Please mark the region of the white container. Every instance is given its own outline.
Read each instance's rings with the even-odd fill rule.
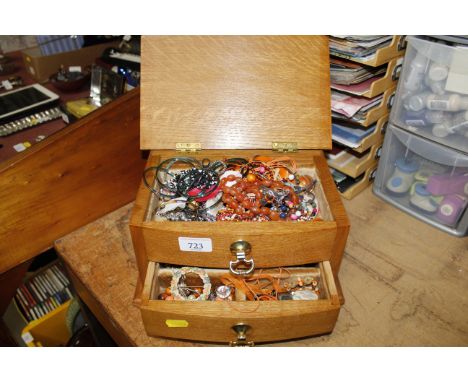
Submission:
[[[468,123],[456,123],[456,117],[462,113],[468,111],[468,46],[459,46],[440,41],[428,40],[421,38],[407,37],[408,43],[403,67],[390,118],[390,122],[397,126],[468,154]],[[427,117],[427,112],[444,112],[444,119],[433,121]]]
[[[382,154],[373,188],[375,194],[408,213],[453,235],[462,236],[468,234],[468,155],[429,140],[389,124],[386,133]]]

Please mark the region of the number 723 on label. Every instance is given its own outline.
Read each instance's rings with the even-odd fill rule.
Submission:
[[[198,238],[182,237],[178,238],[179,243],[179,247],[181,251],[202,252],[212,252],[212,240],[209,238]]]

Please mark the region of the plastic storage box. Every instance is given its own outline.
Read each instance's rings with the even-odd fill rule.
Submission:
[[[468,223],[468,155],[458,151],[430,141],[415,134],[407,132],[390,124],[387,130],[382,155],[374,185],[374,193],[394,205],[410,214],[443,230],[454,235],[463,236],[467,233]]]
[[[468,46],[439,40],[407,37],[408,45],[405,60],[390,119],[393,124],[427,138],[468,154]]]

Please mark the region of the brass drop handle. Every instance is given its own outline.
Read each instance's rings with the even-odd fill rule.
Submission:
[[[235,325],[231,328],[237,333],[237,339],[236,341],[232,341],[230,342],[230,346],[254,346],[254,342],[252,341],[247,341],[247,332],[250,328],[250,326],[243,323],[240,323]]]
[[[231,253],[237,257],[237,261],[230,261],[229,268],[232,273],[236,275],[247,275],[253,272],[255,265],[253,259],[246,259],[246,256],[250,254],[251,250],[251,246],[248,242],[244,241],[237,241],[231,244],[230,249]],[[246,269],[239,268],[240,265],[243,265],[247,267]]]

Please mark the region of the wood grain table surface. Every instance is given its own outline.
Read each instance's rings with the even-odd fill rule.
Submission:
[[[468,238],[455,238],[409,216],[374,196],[370,187],[352,200],[344,202],[351,221],[351,230],[339,276],[346,302],[341,311],[334,331],[329,335],[271,344],[267,346],[468,346]],[[128,226],[132,204],[129,204],[68,235],[56,242],[56,247],[63,260],[98,303],[99,309],[111,319],[113,332],[118,331],[127,339],[123,343],[141,346],[200,346],[200,343],[153,338],[145,334],[139,310],[132,303],[137,277],[137,269]]]

